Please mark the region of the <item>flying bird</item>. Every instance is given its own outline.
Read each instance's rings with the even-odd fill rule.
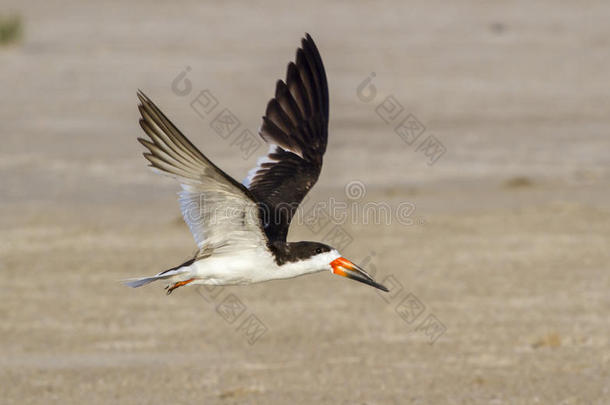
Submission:
[[[150,277],[126,280],[126,285],[136,288],[157,280],[165,280],[168,284],[166,288],[168,294],[178,287],[197,284],[226,285],[248,284],[277,279],[285,279],[322,271],[326,271],[364,283],[384,291],[389,290],[374,280],[366,271],[341,255],[337,249],[322,243],[308,241],[290,242],[286,240],[291,220],[300,204],[319,177],[328,137],[329,101],[327,78],[320,54],[311,36],[307,33],[296,53],[295,61],[288,64],[285,82],[278,79],[274,97],[268,102],[259,134],[269,146],[268,153],[259,159],[256,167],[249,172],[243,183],[239,183],[209,160],[164,114],[142,91],[138,91],[140,118],[139,124],[149,138],[137,138],[147,149],[144,155],[153,171],[172,177],[180,183],[179,199],[182,215],[193,236],[198,248],[194,257],[179,265]]]

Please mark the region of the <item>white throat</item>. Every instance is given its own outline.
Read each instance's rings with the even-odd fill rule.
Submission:
[[[286,263],[280,266],[277,270],[278,278],[290,278],[326,270],[332,271],[330,263],[341,256],[338,251],[333,249],[333,250],[316,255],[304,260]]]

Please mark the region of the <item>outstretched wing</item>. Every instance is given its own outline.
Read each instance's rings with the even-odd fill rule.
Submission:
[[[296,53],[296,61],[288,63],[286,81],[279,80],[276,86],[275,97],[269,101],[259,134],[270,146],[268,154],[259,159],[258,166],[251,170],[243,183],[262,207],[265,232],[270,241],[285,240],[291,220],[298,206],[319,177],[324,153],[327,145],[329,106],[328,86],[325,71],[318,49],[310,36],[307,33]]]
[[[177,179],[182,187],[179,198],[183,218],[189,227],[199,248],[205,251],[210,249],[230,252],[265,245],[266,241],[262,228],[258,207],[250,195],[248,190],[216,166],[199,151],[171,122],[145,94],[139,91],[138,96],[141,103],[138,107],[142,117],[139,123],[150,139],[137,138],[150,151],[144,154],[154,171]]]

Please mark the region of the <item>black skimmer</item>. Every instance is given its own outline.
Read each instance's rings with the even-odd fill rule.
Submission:
[[[361,268],[344,257],[333,247],[317,242],[287,242],[286,238],[291,220],[298,206],[318,179],[327,142],[329,111],[329,96],[325,71],[318,49],[308,33],[296,53],[296,61],[288,64],[286,81],[277,81],[275,96],[268,103],[259,134],[269,145],[269,151],[250,172],[242,185],[214,164],[180,132],[155,104],[142,91],[138,92],[141,127],[150,139],[137,138],[148,150],[144,155],[153,170],[178,180],[182,188],[179,199],[183,217],[193,235],[198,248],[196,255],[188,261],[154,276],[125,281],[128,286],[138,287],[159,279],[168,281],[167,294],[180,286],[199,284],[228,285],[247,284],[276,279],[285,279],[325,270],[388,291]]]

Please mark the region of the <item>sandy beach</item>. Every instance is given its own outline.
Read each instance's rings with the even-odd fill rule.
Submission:
[[[0,404],[86,403],[331,404],[604,404],[610,397],[610,57],[610,5],[600,0],[577,4],[551,2],[416,2],[288,3],[211,2],[25,2],[1,1],[0,14],[18,13],[23,19],[23,39],[0,48],[0,175],[0,270],[5,280],[0,302]],[[339,246],[344,255],[363,265],[393,289],[389,295],[327,273],[242,287],[182,288],[166,297],[161,283],[134,290],[121,285],[121,279],[154,274],[192,256],[196,246],[179,213],[176,183],[148,171],[139,142],[136,89],[143,89],[210,159],[240,181],[267,147],[243,149],[235,137],[221,138],[211,126],[214,114],[200,116],[191,104],[205,89],[238,118],[242,128],[255,134],[266,104],[305,32],[312,34],[324,59],[330,87],[331,115],[329,142],[322,174],[292,226],[289,240],[316,240]],[[309,209],[318,203],[343,202],[351,211],[375,213],[344,221],[328,210],[312,219]]]

